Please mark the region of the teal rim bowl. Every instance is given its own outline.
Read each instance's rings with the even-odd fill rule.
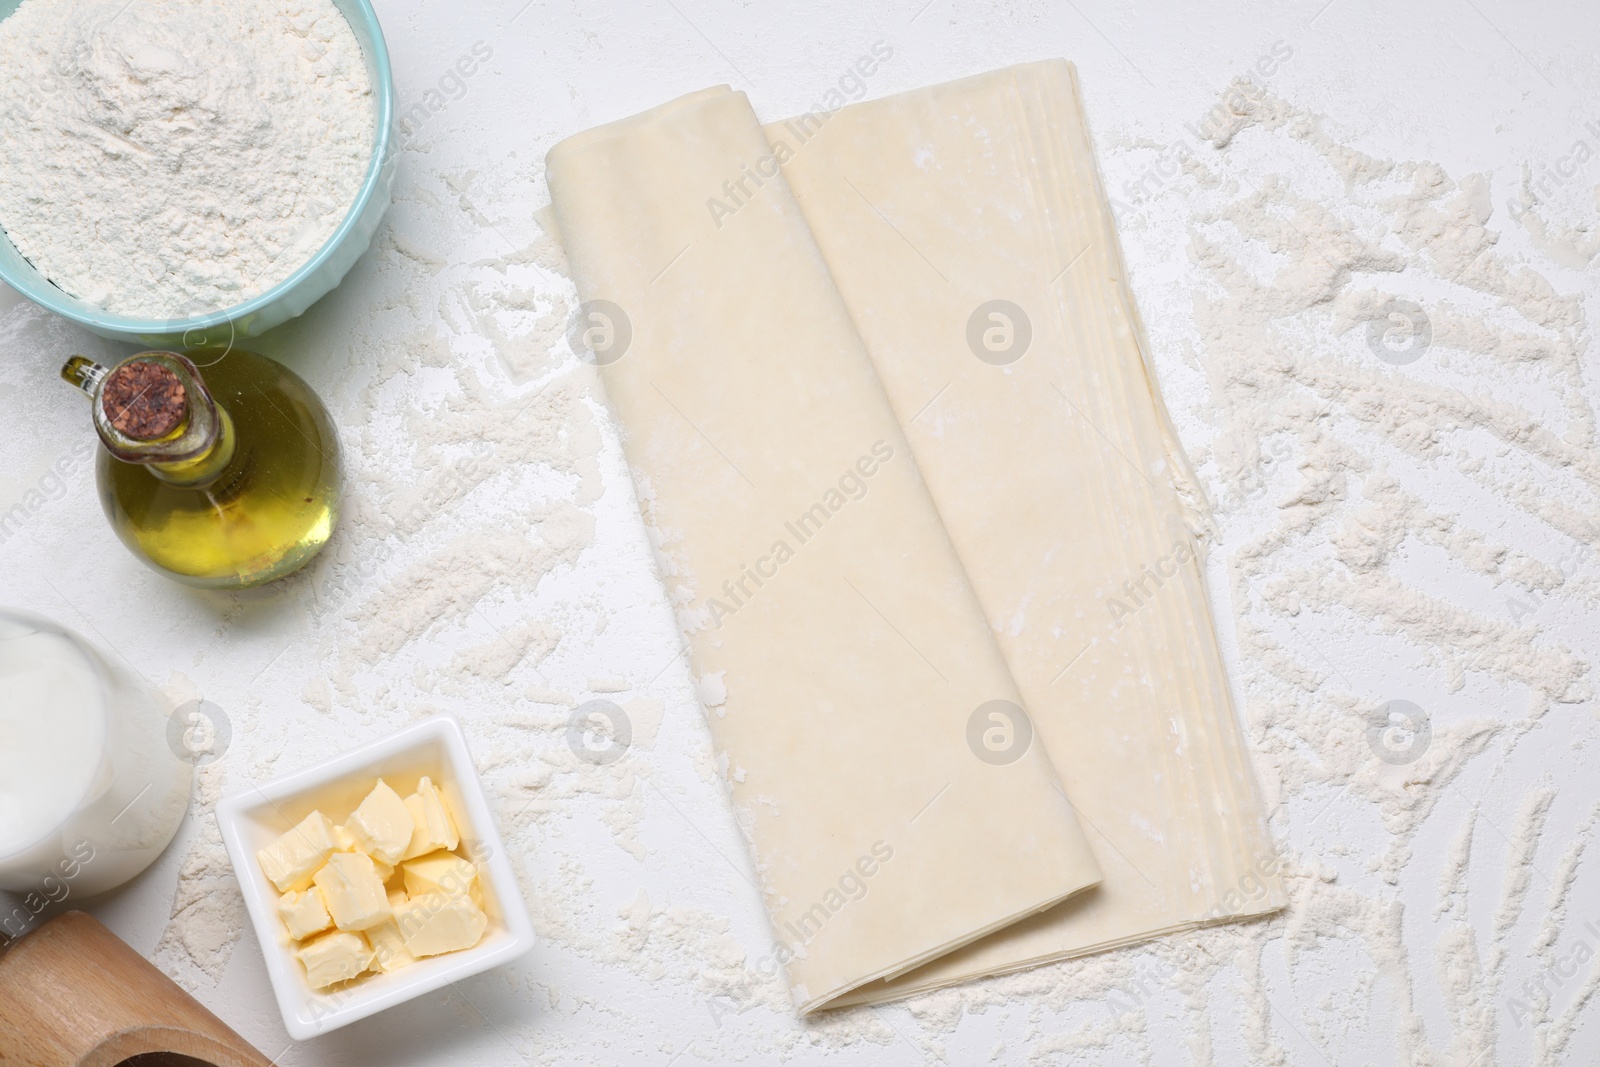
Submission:
[[[368,248],[390,203],[397,158],[392,132],[394,89],[389,56],[377,16],[368,0],[332,0],[345,17],[361,47],[375,99],[375,136],[371,158],[361,187],[341,223],[320,249],[285,280],[251,299],[225,309],[194,316],[166,319],[143,319],[113,314],[64,292],[22,256],[0,226],[0,280],[31,301],[103,337],[158,348],[188,349],[218,345],[257,335],[298,316],[334,289]],[[0,21],[12,14],[24,0],[0,0]]]

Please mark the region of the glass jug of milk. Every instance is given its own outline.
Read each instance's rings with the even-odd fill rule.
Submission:
[[[46,620],[0,607],[0,889],[11,891],[33,915],[48,903],[91,896],[125,883],[151,864],[173,837],[188,806],[194,764],[167,742],[167,710],[153,692],[107,662],[81,638]],[[14,937],[30,919],[10,914],[0,916],[0,929]]]

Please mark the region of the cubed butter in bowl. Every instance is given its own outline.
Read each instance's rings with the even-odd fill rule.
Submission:
[[[433,716],[332,760],[227,796],[216,807],[219,825],[251,918],[287,1030],[296,1041],[313,1037],[516,958],[531,949],[535,935],[458,722],[448,716]]]

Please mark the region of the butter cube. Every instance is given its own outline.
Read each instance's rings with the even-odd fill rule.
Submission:
[[[453,850],[459,843],[459,835],[453,819],[440,793],[428,777],[424,777],[419,781],[417,792],[406,798],[404,803],[415,824],[410,842],[400,858],[405,861],[440,849]]]
[[[416,958],[407,948],[394,920],[390,919],[364,931],[375,952],[377,970],[388,973],[416,962]],[[397,910],[407,902],[407,896],[403,891],[395,890],[387,895],[392,910]]]
[[[354,834],[344,825],[334,825],[334,837],[338,851],[354,851],[358,848]]]
[[[478,943],[488,926],[487,916],[467,896],[428,895],[410,898],[395,911],[395,922],[411,955],[419,958],[469,948]]]
[[[289,892],[283,895],[278,904],[278,911],[293,939],[300,940],[329,928],[333,923],[323,901],[320,891],[314,886],[306,890]]]
[[[403,799],[380,778],[376,785],[347,820],[345,827],[354,838],[358,847],[376,859],[392,865],[406,852],[412,839],[415,822]]]
[[[450,896],[470,896],[475,886],[477,870],[474,864],[447,851],[438,851],[422,857],[404,862],[402,868],[406,892],[413,897],[434,893]]]
[[[312,883],[314,875],[337,846],[332,824],[318,811],[314,811],[269,847],[258,852],[258,859],[264,872],[281,893],[307,889]]]
[[[323,935],[296,950],[295,954],[306,968],[308,980],[313,988],[321,989],[357,977],[370,967],[374,954],[364,937],[359,933],[338,931]]]
[[[392,914],[382,880],[372,860],[361,852],[335,852],[315,875],[314,881],[335,924],[342,931],[360,931],[376,925],[389,918]]]

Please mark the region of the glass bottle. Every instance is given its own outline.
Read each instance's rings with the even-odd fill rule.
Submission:
[[[339,514],[340,470],[337,438],[323,403],[296,374],[265,356],[237,349],[203,349],[185,354],[157,351],[137,353],[109,368],[75,355],[62,367],[62,377],[90,396],[95,428],[104,447],[97,461],[97,481],[105,514],[126,546],[160,573],[187,584],[211,589],[257,586],[292,573],[310,561],[330,539]]]

